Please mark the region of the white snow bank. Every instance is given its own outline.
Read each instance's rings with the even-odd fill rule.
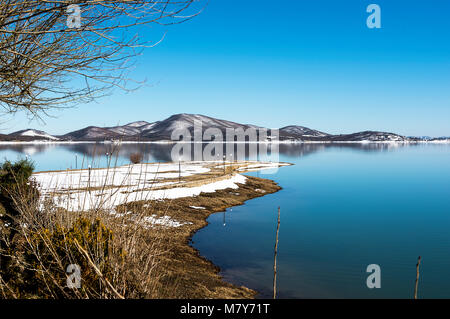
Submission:
[[[78,188],[88,188],[103,187],[104,185],[117,187],[121,186],[134,185],[139,188],[150,187],[159,187],[175,183],[171,182],[160,183],[159,181],[165,179],[183,177],[209,172],[211,170],[195,162],[187,164],[184,163],[180,165],[171,163],[153,164],[141,164],[127,165],[113,168],[97,169],[89,169],[66,171],[58,171],[39,173],[33,175],[34,179],[40,184],[42,189],[47,190],[62,190]]]
[[[142,218],[136,218],[131,211],[124,213],[117,213],[114,208],[110,212],[111,215],[118,218],[128,216],[130,216],[128,220],[139,223],[146,229],[156,226],[173,227],[178,227],[189,224],[193,224],[190,222],[183,222],[177,221],[173,219],[169,216],[163,216],[159,217],[155,214],[149,216],[145,216]]]
[[[97,208],[110,209],[122,204],[144,200],[172,199],[183,197],[198,196],[201,192],[209,193],[228,188],[237,189],[239,184],[245,184],[247,177],[237,174],[225,179],[205,184],[200,186],[190,187],[180,187],[160,190],[144,189],[134,185],[126,187],[109,187],[103,190],[101,189],[97,190],[69,192],[60,194],[51,194],[54,189],[46,189],[41,187],[41,192],[44,196],[51,197],[56,205],[71,211],[77,211],[88,210]]]
[[[197,206],[189,206],[189,207],[194,209],[205,210],[206,208],[205,207]]]
[[[213,166],[222,167],[222,162],[184,162],[180,163],[160,163],[127,165],[114,168],[56,171],[35,173],[32,177],[37,183],[43,198],[51,199],[56,205],[71,211],[80,211],[94,209],[112,210],[119,205],[131,202],[139,201],[172,199],[184,197],[198,196],[202,192],[209,193],[228,188],[237,189],[239,184],[246,184],[247,177],[240,174],[228,175],[221,177],[223,179],[202,179],[203,184],[199,186],[192,186],[180,184],[177,180],[179,176],[183,177],[210,172]],[[235,162],[236,165],[245,165],[238,171],[252,171],[290,165],[286,163],[275,163],[248,161],[246,162]],[[190,206],[196,209],[206,209],[198,206]]]
[[[144,224],[143,222],[143,227],[146,228],[150,228],[156,225],[158,225],[168,227],[178,227],[189,224],[193,224],[189,222],[180,222],[172,219],[168,216],[156,217],[156,215],[151,215],[153,216],[148,216],[143,218]]]
[[[242,171],[256,171],[260,170],[273,169],[283,166],[288,166],[292,164],[286,163],[264,162],[250,162],[253,164],[249,164],[244,167],[242,167],[237,170]]]

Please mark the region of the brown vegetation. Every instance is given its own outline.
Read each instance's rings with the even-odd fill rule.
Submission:
[[[275,192],[281,189],[274,181],[249,176],[246,184],[239,184],[239,189],[230,189],[220,190],[213,193],[203,193],[195,197],[187,197],[163,201],[146,201],[131,203],[120,208],[124,211],[141,211],[149,204],[152,208],[151,213],[160,216],[169,216],[175,220],[191,223],[181,227],[165,229],[162,242],[163,250],[168,252],[161,257],[165,261],[160,264],[167,270],[163,281],[172,288],[176,282],[176,289],[172,290],[165,298],[252,298],[256,296],[256,292],[245,287],[237,287],[231,284],[224,282],[219,274],[220,269],[209,261],[202,257],[198,251],[189,245],[189,241],[195,232],[207,225],[206,218],[213,213],[220,212],[230,207],[241,205],[247,200]],[[190,206],[204,207],[204,210],[191,208]]]
[[[136,164],[137,164],[141,163],[143,159],[143,155],[140,153],[132,153],[129,158],[130,158],[131,163]]]
[[[281,188],[272,181],[249,176],[247,183],[236,189],[219,190],[213,193],[203,193],[198,196],[159,201],[144,200],[119,206],[113,212],[100,209],[76,213],[59,208],[47,201],[42,203],[33,185],[25,183],[26,187],[13,187],[8,196],[13,201],[8,205],[3,205],[0,220],[0,294],[5,298],[230,298],[252,298],[257,293],[244,287],[236,287],[222,280],[217,267],[200,256],[198,251],[188,245],[191,236],[199,229],[207,225],[206,218],[211,214],[242,203],[249,199],[277,191]],[[185,224],[180,227],[169,227],[145,223],[147,216],[167,216]],[[79,265],[81,272],[81,285],[79,289],[67,287],[67,279],[72,276],[67,267],[72,264]],[[189,206],[203,206],[204,210],[194,209]],[[187,183],[202,183],[199,179]]]
[[[138,27],[144,25],[162,25],[177,24],[193,17],[201,11],[201,7],[189,9],[195,0],[166,1],[142,0],[51,0],[44,1],[27,0],[0,1],[0,106],[7,112],[27,111],[34,115],[47,112],[50,108],[65,107],[82,102],[87,102],[109,93],[109,89],[115,87],[130,90],[127,74],[132,66],[132,58],[140,54],[139,48],[150,47],[160,42],[165,35],[161,32],[151,41],[144,41],[136,33]]]

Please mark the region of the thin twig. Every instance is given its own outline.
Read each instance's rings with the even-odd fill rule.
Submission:
[[[416,265],[416,277],[415,286],[414,295],[414,299],[418,299],[417,297],[418,289],[419,273],[419,269],[421,260],[421,256],[419,256],[418,259],[418,261]]]
[[[93,262],[90,257],[87,251],[81,247],[81,246],[75,238],[74,240],[75,244],[80,252],[85,256],[88,262],[100,278],[102,278],[108,286],[117,297],[121,299],[125,299],[112,285],[103,275],[101,272]]]
[[[276,239],[274,253],[274,270],[273,289],[273,299],[276,299],[277,285],[277,259],[278,239],[279,235],[280,219],[280,207],[278,207],[278,219],[276,235]]]

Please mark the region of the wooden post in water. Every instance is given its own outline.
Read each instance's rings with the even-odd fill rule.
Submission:
[[[90,182],[91,178],[91,165],[88,165],[88,189],[90,195],[91,192]]]
[[[280,207],[278,207],[278,221],[277,225],[276,238],[274,252],[274,270],[273,289],[273,299],[276,299],[277,283],[277,259],[278,239],[279,235],[280,219]]]
[[[223,155],[223,173],[225,176],[226,172],[226,166],[225,165],[226,155]]]
[[[416,277],[415,286],[414,295],[414,299],[417,299],[418,288],[419,274],[419,269],[421,260],[421,256],[419,256],[418,259],[418,261],[416,265]]]

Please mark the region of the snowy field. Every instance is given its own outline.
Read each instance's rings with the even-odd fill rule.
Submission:
[[[32,177],[38,184],[43,199],[50,199],[58,206],[71,211],[80,211],[94,209],[100,209],[113,210],[116,206],[127,203],[144,200],[154,200],[171,199],[183,197],[196,196],[203,192],[209,193],[228,188],[237,189],[239,184],[245,184],[247,178],[243,175],[235,173],[265,169],[272,169],[290,164],[284,163],[255,162],[250,161],[242,162],[225,162],[225,167],[235,167],[233,174],[222,175],[224,162],[193,162],[137,164],[122,166],[114,168],[56,171],[35,173]]]

